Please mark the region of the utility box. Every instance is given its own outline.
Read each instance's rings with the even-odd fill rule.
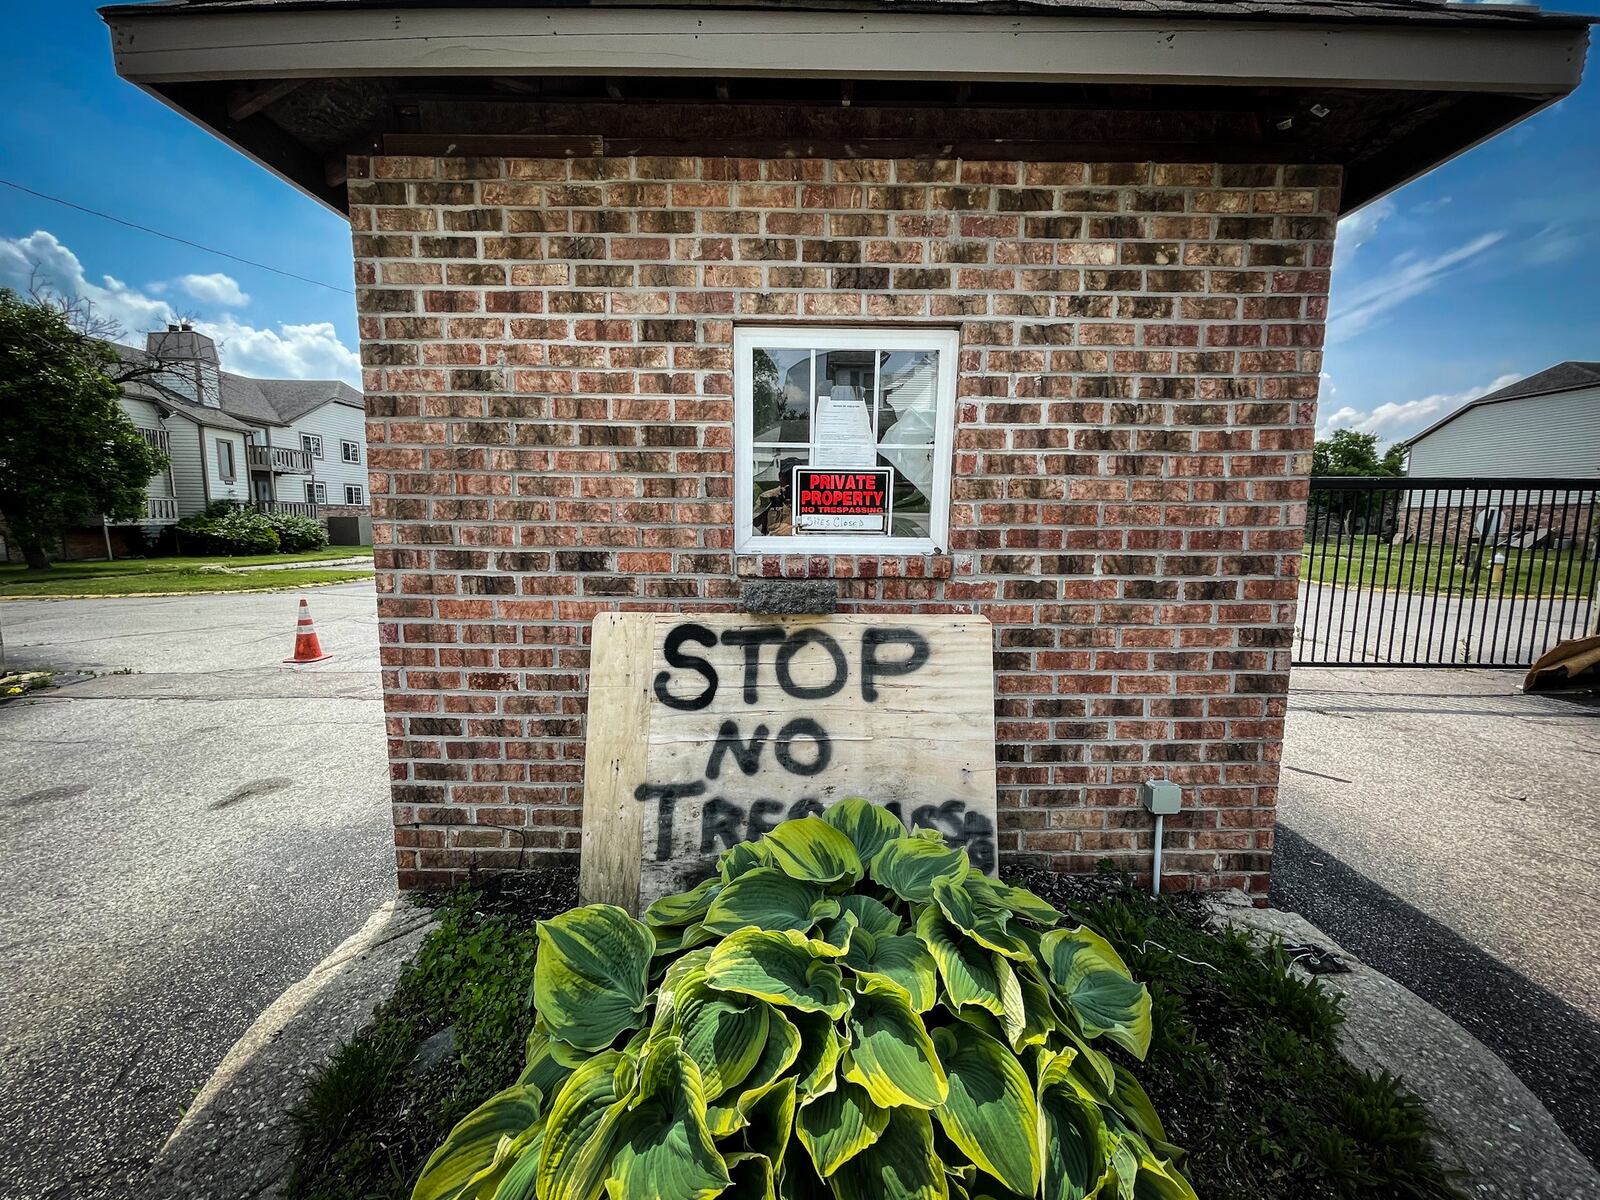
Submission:
[[[1140,799],[1145,808],[1155,815],[1173,815],[1181,810],[1181,789],[1178,784],[1163,780],[1141,782],[1140,789]]]
[[[353,546],[370,545],[372,541],[372,525],[370,516],[330,516],[326,518],[330,544],[337,546]]]

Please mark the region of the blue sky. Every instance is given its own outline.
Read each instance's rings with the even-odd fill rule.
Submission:
[[[1600,359],[1600,84],[1591,79],[1572,98],[1349,218],[1341,226],[1319,425],[1371,429],[1386,441],[1411,433],[1478,394],[1564,359]],[[106,31],[88,1],[0,0],[0,18],[13,35],[0,46],[0,177],[346,290],[351,287],[350,242],[346,223],[114,76]],[[221,341],[225,366],[257,375],[358,378],[353,297],[347,292],[301,283],[131,230],[0,187],[0,284],[24,283],[31,263],[41,263],[59,287],[84,293],[134,333],[177,314],[195,317]],[[1551,6],[1600,14],[1600,0]]]

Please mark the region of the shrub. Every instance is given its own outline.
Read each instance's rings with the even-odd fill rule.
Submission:
[[[931,830],[908,835],[892,814],[856,798],[725,852],[715,878],[651,905],[642,923],[611,905],[589,905],[540,923],[533,992],[535,1014],[521,1077],[466,1116],[430,1157],[413,1190],[416,1200],[596,1200],[603,1188],[612,1198],[835,1197],[839,1200],[973,1200],[1024,1196],[1193,1198],[1152,1105],[1132,1073],[1101,1047],[1108,1042],[1142,1060],[1151,1039],[1151,999],[1107,941],[1028,892],[985,877]]]
[[[227,556],[273,554],[280,549],[279,536],[260,512],[230,506],[225,513],[217,516],[204,515],[186,518],[178,523],[177,527],[182,536],[184,549],[194,552]]]
[[[320,523],[313,518],[272,512],[261,512],[262,516],[277,535],[281,550],[286,553],[298,553],[322,549],[330,543],[327,533]]]

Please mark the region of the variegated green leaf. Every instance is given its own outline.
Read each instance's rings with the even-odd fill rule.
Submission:
[[[841,916],[853,916],[858,926],[875,936],[901,933],[903,926],[901,918],[877,898],[853,892],[838,898]]]
[[[921,1014],[932,1008],[937,998],[937,976],[935,962],[920,938],[914,934],[883,934],[875,936],[859,928],[851,941],[848,951],[841,961],[863,978],[882,978],[905,990],[913,1010]]]
[[[1149,1147],[1141,1145],[1139,1149],[1137,1170],[1133,1190],[1134,1200],[1198,1200],[1195,1190],[1172,1162],[1151,1152]]]
[[[582,1050],[600,1050],[611,1044],[618,1034],[641,1025],[654,940],[649,928],[614,906],[598,904],[574,909],[538,924],[539,949],[535,965],[534,1002],[552,1037]]]
[[[685,999],[680,995],[676,1028],[685,1050],[699,1069],[706,1098],[712,1101],[744,1081],[760,1057],[767,1041],[771,1008],[764,1002],[747,995],[712,989],[708,984]]]
[[[928,949],[944,982],[945,998],[952,1008],[975,1004],[998,1016],[1004,1014],[1005,1008],[993,952],[973,941],[949,923],[935,905],[928,904],[917,918],[917,935]]]
[[[875,1143],[843,1164],[831,1178],[837,1200],[948,1200],[948,1188],[942,1163],[934,1152],[931,1121],[927,1112],[911,1107],[898,1107],[891,1110],[888,1123]]]
[[[527,1038],[524,1069],[518,1078],[517,1083],[536,1087],[544,1097],[553,1097],[574,1069],[555,1057],[554,1048],[563,1044],[553,1042],[541,1021],[537,1019]]]
[[[761,1054],[741,1085],[746,1090],[764,1086],[789,1072],[799,1055],[801,1040],[799,1029],[784,1011],[769,1006],[767,1036]]]
[[[731,1182],[726,1196],[740,1200],[776,1200],[777,1175],[774,1166],[766,1156],[749,1152],[737,1152],[725,1156]]]
[[[748,841],[739,843],[724,851],[718,860],[718,875],[725,882],[731,882],[749,871],[760,867],[772,865],[772,855],[764,841]]]
[[[834,1086],[836,1069],[844,1047],[844,1042],[833,1019],[823,1013],[803,1012],[790,1012],[789,1015],[801,1035],[801,1046],[794,1065],[801,1100],[823,1093]]]
[[[1144,985],[1132,981],[1131,974],[1108,941],[1082,925],[1074,930],[1054,930],[1043,937],[1039,948],[1058,994],[1074,1015],[1085,1038],[1105,1035],[1142,1060],[1147,1052],[1152,1031],[1150,995]]]
[[[984,903],[1000,907],[1023,919],[1043,927],[1054,927],[1066,918],[1061,912],[1028,889],[1012,886],[974,870],[968,877],[968,885]]]
[[[512,1163],[500,1178],[492,1193],[485,1193],[480,1185],[477,1200],[536,1200],[536,1183],[541,1157],[544,1129],[542,1124],[520,1137],[508,1150]]]
[[[720,878],[712,877],[703,881],[690,891],[660,897],[648,906],[643,915],[644,922],[653,928],[688,925],[702,918],[710,905],[724,885]]]
[[[1034,1196],[1038,1191],[1041,1172],[1041,1154],[1038,1135],[1039,1113],[1033,1084],[1014,1054],[1003,1043],[974,1029],[945,1029],[935,1032],[935,1047],[949,1083],[948,1099],[933,1112],[948,1137],[972,1163],[1021,1196]]]
[[[824,896],[822,885],[793,877],[773,866],[749,871],[723,888],[702,918],[702,927],[715,934],[727,934],[746,927],[775,931],[788,930],[809,931],[817,922],[835,917],[840,913],[837,901]]]
[[[1074,1051],[1070,1050],[1045,1058],[1039,1069],[1038,1099],[1043,1133],[1043,1200],[1081,1200],[1098,1195],[1109,1198],[1109,1189],[1101,1190],[1111,1172],[1110,1140],[1097,1103],[1072,1070]]]
[[[788,1148],[792,1136],[797,1104],[796,1080],[792,1077],[785,1077],[746,1094],[739,1104],[743,1116],[741,1140],[747,1150],[761,1154],[773,1161],[781,1161]]]
[[[729,935],[714,948],[707,965],[707,975],[713,987],[745,994],[803,1011],[821,1012],[836,1020],[850,1007],[838,966],[817,956],[803,934],[795,931],[770,932],[748,928]]]
[[[863,866],[854,846],[846,835],[815,815],[782,822],[762,839],[761,843],[775,865],[794,878],[820,883],[853,882],[862,876]]]
[[[714,1144],[706,1124],[706,1101],[698,1069],[677,1038],[668,1036],[650,1041],[641,1060],[636,1091],[616,1120],[611,1140],[614,1148],[606,1176],[606,1193],[614,1200],[710,1200],[725,1190],[730,1181],[724,1161]]]
[[[865,1090],[854,1083],[841,1082],[835,1089],[812,1099],[800,1108],[796,1124],[797,1134],[809,1153],[819,1176],[826,1178],[847,1160],[874,1143],[887,1124],[890,1110],[874,1104]]]
[[[1165,1145],[1167,1138],[1165,1129],[1148,1096],[1131,1071],[1119,1064],[1113,1063],[1114,1081],[1112,1106],[1129,1124],[1149,1141]]]
[[[573,1072],[553,1101],[546,1120],[542,1156],[537,1176],[537,1193],[540,1200],[594,1200],[604,1179],[611,1152],[611,1133],[617,1114],[627,1104],[634,1080],[634,1070],[617,1051],[607,1051],[594,1056]]]
[[[988,880],[980,874],[970,871],[966,881],[950,876],[936,878],[931,885],[932,898],[947,921],[986,948],[1020,961],[1031,961],[1032,952],[1028,945],[1008,930],[1009,911],[984,905],[970,885],[974,880]]]
[[[885,980],[861,979],[848,1019],[849,1039],[844,1061],[844,1078],[862,1086],[879,1107],[909,1105],[926,1110],[944,1102],[949,1087],[925,1027],[901,988]]]
[[[489,1098],[460,1121],[428,1159],[412,1191],[413,1200],[452,1200],[474,1194],[463,1191],[470,1182],[483,1183],[473,1178],[505,1161],[505,1154],[519,1137],[531,1130],[539,1121],[543,1099],[539,1090],[531,1085],[517,1084]]]
[[[932,887],[935,880],[943,878],[962,879],[970,867],[965,851],[947,848],[941,839],[928,838],[911,835],[888,841],[871,863],[872,880],[910,903],[926,903],[932,899]]]
[[[886,809],[860,797],[851,797],[834,804],[823,813],[821,818],[845,834],[855,847],[861,864],[868,864],[887,842],[906,835],[906,830],[901,821]]]

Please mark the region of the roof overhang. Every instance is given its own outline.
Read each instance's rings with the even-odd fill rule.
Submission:
[[[1002,11],[883,11],[855,6],[820,9],[700,5],[432,7],[327,3],[126,5],[106,9],[119,73],[327,204],[342,207],[342,154],[391,150],[385,139],[436,135],[442,148],[549,126],[501,115],[490,121],[482,91],[501,80],[495,103],[552,101],[540,79],[605,81],[588,106],[594,120],[571,125],[565,153],[611,152],[607,138],[625,145],[651,141],[649,125],[601,110],[639,96],[632,81],[706,80],[705,104],[731,101],[724,80],[764,96],[760,82],[837,81],[842,90],[822,107],[893,107],[896,86],[926,106],[928,85],[953,88],[943,114],[956,146],[974,85],[994,88],[1015,106],[1046,108],[1069,87],[1076,112],[1125,107],[1133,94],[1152,112],[1248,114],[1252,121],[1165,137],[1155,117],[1141,134],[1134,122],[1080,140],[1100,158],[1206,157],[1240,161],[1338,162],[1348,167],[1347,208],[1366,202],[1569,93],[1580,81],[1588,37],[1582,18],[1499,25],[1210,20]],[[1313,134],[1330,97],[1368,106],[1370,118]],[[989,138],[975,124],[973,137],[1001,155],[1015,138]],[[873,99],[852,97],[856,81],[875,83]],[[1409,96],[1417,120],[1395,121]],[[431,103],[436,127],[418,114]]]

